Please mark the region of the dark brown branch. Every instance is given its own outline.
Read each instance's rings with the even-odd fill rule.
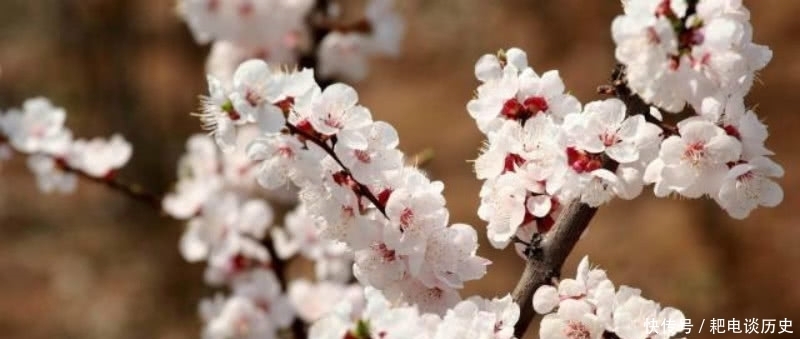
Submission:
[[[319,59],[318,53],[320,44],[324,38],[332,29],[325,24],[329,21],[328,14],[329,0],[317,0],[314,7],[310,12],[306,20],[310,30],[311,45],[307,52],[300,55],[298,59],[298,64],[300,68],[311,68],[316,70],[318,65]],[[318,71],[314,73],[317,82],[322,89],[335,82],[334,79],[321,78]]]
[[[535,315],[532,305],[532,295],[540,286],[551,283],[552,279],[558,277],[564,262],[598,210],[575,199],[565,207],[553,228],[544,238],[540,245],[540,251],[531,256],[527,263],[520,279],[512,294],[513,299],[520,307],[520,317],[515,327],[515,336],[521,339]],[[607,159],[604,163],[604,167],[614,170],[617,164]]]
[[[269,266],[274,272],[279,282],[284,293],[288,293],[288,277],[286,276],[287,262],[280,258],[277,254],[272,239],[266,239],[261,242],[266,248],[270,256]],[[291,332],[294,339],[305,339],[307,335],[306,325],[299,317],[295,317],[295,319],[287,330]]]
[[[566,205],[551,231],[544,235],[543,239],[535,250],[531,253],[516,287],[512,294],[513,299],[520,307],[520,317],[515,327],[515,336],[521,339],[535,315],[532,305],[532,297],[534,293],[540,286],[551,283],[553,278],[558,277],[565,261],[595,215],[597,209],[576,200]],[[605,87],[604,92],[612,93],[626,104],[627,115],[643,114],[649,117],[649,106],[630,90],[624,82],[624,68],[618,64],[613,73],[611,86]],[[618,164],[604,156],[603,167],[614,172]]]

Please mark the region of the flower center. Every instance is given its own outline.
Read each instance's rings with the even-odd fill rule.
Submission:
[[[580,173],[590,172],[602,167],[602,163],[598,155],[589,154],[583,151],[578,150],[570,146],[567,150],[568,164],[575,172]]]
[[[524,164],[525,160],[520,156],[516,154],[508,154],[505,159],[504,162],[504,168],[503,173],[510,172],[515,172],[516,168]]]
[[[361,162],[367,164],[371,162],[371,158],[369,153],[363,150],[355,150],[354,153],[355,157]]]
[[[691,143],[687,146],[684,152],[683,157],[690,162],[695,165],[699,164],[702,161],[706,154],[705,151],[705,146],[703,142],[699,141]]]
[[[535,96],[529,98],[524,101],[523,106],[530,112],[534,115],[540,112],[545,112],[550,108],[545,98],[540,96]]]
[[[249,87],[246,91],[245,98],[248,103],[249,104],[254,107],[258,106],[262,99],[261,98],[259,94],[254,90],[250,88]]]
[[[231,264],[233,268],[234,271],[242,271],[250,267],[251,267],[252,263],[250,259],[246,257],[241,254],[238,254],[231,258]]]
[[[433,287],[435,288],[428,289],[428,296],[432,298],[437,299],[441,298],[443,293],[443,290],[437,287]]]
[[[542,112],[545,112],[550,108],[545,98],[540,96],[534,96],[526,99],[521,103],[515,98],[511,98],[505,102],[501,111],[501,115],[509,119],[523,122],[535,115]]]
[[[259,308],[266,312],[269,312],[271,308],[271,306],[268,300],[263,299],[259,299],[255,301],[255,305]]]
[[[648,27],[646,31],[647,36],[647,40],[650,44],[655,45],[657,45],[661,43],[661,39],[658,34],[654,27]]]
[[[342,215],[345,219],[349,219],[354,217],[355,215],[355,211],[353,207],[351,206],[342,206],[341,211]]]
[[[395,260],[396,260],[396,255],[395,251],[388,248],[387,247],[384,243],[382,243],[378,244],[372,245],[373,250],[375,250],[379,255],[382,258],[383,262],[391,262]]]
[[[587,327],[582,323],[578,321],[572,320],[567,321],[567,325],[564,330],[564,333],[567,338],[574,339],[591,339],[591,333]]]
[[[616,134],[607,132],[603,132],[599,137],[602,142],[603,142],[604,146],[608,147],[616,144],[620,142],[621,140]]]
[[[275,103],[273,104],[275,105],[281,109],[284,114],[290,113],[289,112],[294,104],[294,98],[292,97],[288,97]],[[266,56],[263,58],[266,59]]]
[[[405,208],[402,212],[400,216],[400,218],[401,228],[404,230],[413,223],[414,215],[413,211],[409,208]]]
[[[328,113],[322,122],[327,126],[338,129],[342,127],[342,122],[340,121],[330,113]]]
[[[515,98],[511,98],[505,102],[501,111],[502,115],[510,119],[516,119],[519,113],[523,108],[523,107]]]
[[[277,149],[277,154],[286,158],[293,158],[294,156],[294,152],[291,147],[287,146],[282,146]]]

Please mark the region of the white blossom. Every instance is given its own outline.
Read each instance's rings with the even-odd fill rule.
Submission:
[[[783,199],[783,191],[780,185],[769,179],[783,177],[784,171],[781,167],[768,158],[760,156],[734,166],[730,169],[723,180],[718,194],[714,197],[721,206],[733,217],[737,219],[745,219],[752,210],[759,206],[772,207],[777,206]]]
[[[318,283],[312,283],[306,280],[300,279],[291,282],[288,289],[288,296],[299,317],[310,324],[334,311],[335,306],[339,303],[345,302],[355,306],[358,310],[358,303],[363,303],[363,288],[356,284],[348,285],[334,283],[327,281],[322,281]]]
[[[236,135],[236,124],[244,124],[245,120],[232,104],[230,97],[230,90],[226,86],[213,76],[207,76],[209,96],[202,96],[202,102],[201,113],[195,114],[200,118],[203,128],[208,131],[214,138],[217,144],[223,152],[230,152],[234,150]]]
[[[344,282],[351,278],[352,254],[344,243],[322,238],[320,233],[323,223],[320,219],[309,214],[302,204],[285,216],[283,227],[272,228],[271,237],[277,255],[282,259],[288,259],[298,253],[307,259],[314,261],[315,271],[317,279]]]
[[[366,28],[358,27],[349,31],[332,31],[325,36],[320,43],[318,50],[319,73],[324,77],[340,79],[351,82],[357,82],[365,78],[369,69],[369,59],[378,56],[385,56],[394,57],[399,55],[401,42],[405,32],[405,25],[401,17],[395,10],[395,0],[369,0],[366,5],[363,24]]]
[[[353,88],[344,84],[333,84],[316,96],[309,100],[308,111],[299,113],[311,124],[315,131],[329,136],[343,132],[340,141],[351,147],[362,149],[367,145],[366,137],[362,134],[354,131],[372,124],[371,112],[366,108],[358,104],[358,95]]]
[[[186,230],[180,241],[181,252],[188,261],[197,261],[205,259],[212,255],[215,250],[221,246],[227,237],[250,236],[258,239],[263,237],[267,229],[272,223],[273,213],[270,207],[261,200],[240,201],[233,193],[220,196],[215,196],[205,202],[202,208],[202,214],[190,220]]]
[[[24,101],[22,110],[14,109],[10,110],[0,118],[0,129],[6,136],[13,147],[25,153],[43,153],[57,155],[62,155],[66,152],[72,141],[72,133],[64,127],[66,116],[66,111],[58,107],[54,107],[48,99],[41,97],[37,97]]]
[[[180,0],[178,6],[179,12],[187,22],[196,40],[204,44],[214,40],[221,40],[234,41],[242,43],[264,43],[275,48],[291,48],[290,38],[304,32],[304,18],[313,5],[313,1],[307,0],[254,0],[232,1],[208,0]]]
[[[462,338],[508,339],[513,338],[513,326],[519,317],[519,309],[509,296],[488,300],[478,297],[473,297],[455,304],[443,316],[427,313],[412,306],[394,303],[377,290],[366,287],[365,294],[367,304],[363,311],[356,315],[352,314],[351,302],[340,303],[333,312],[315,322],[309,330],[309,338],[314,339],[322,338],[339,339],[349,334],[357,338],[373,337],[388,338],[435,338],[439,339]]]
[[[337,77],[347,80],[356,82],[364,79],[368,72],[368,59],[369,41],[364,35],[338,32],[331,32],[324,37],[320,44],[319,51],[319,69],[320,75],[327,77]]]
[[[120,168],[126,164],[132,155],[132,146],[120,134],[115,134],[109,139],[96,138],[89,140],[78,139],[73,142],[68,152],[66,160],[70,166],[81,170],[89,175],[96,177],[103,177]]]
[[[518,49],[510,49],[505,55],[505,60],[489,55],[482,57],[475,66],[476,75],[483,83],[477,88],[477,97],[468,103],[467,108],[471,116],[476,120],[481,131],[487,133],[499,128],[501,119],[506,119],[524,121],[536,115],[545,114],[558,121],[568,114],[580,111],[580,104],[575,97],[564,93],[564,85],[557,71],[548,71],[540,76],[527,66],[524,52]]]
[[[649,165],[644,178],[647,183],[655,183],[655,193],[659,196],[663,196],[671,192],[675,192],[687,197],[696,198],[705,195],[714,195],[719,191],[721,182],[728,170],[728,163],[737,161],[741,154],[741,143],[736,139],[726,134],[723,129],[705,120],[689,119],[681,122],[678,126],[679,136],[671,136],[663,141],[658,158]]]
[[[77,177],[72,173],[67,172],[61,168],[55,159],[44,155],[33,155],[28,158],[27,162],[28,168],[32,171],[36,178],[37,185],[40,191],[47,193],[55,192],[62,193],[71,193],[75,190],[77,183]]]
[[[545,339],[558,338],[568,339],[575,338],[603,338],[606,331],[622,339],[670,338],[684,329],[684,315],[678,310],[670,307],[662,308],[659,304],[641,297],[640,290],[621,285],[616,291],[613,283],[607,278],[605,271],[597,268],[591,268],[587,257],[583,257],[579,265],[575,279],[563,279],[554,286],[550,285],[541,286],[535,291],[532,302],[535,312],[545,315],[540,326],[540,337]],[[659,331],[652,331],[654,327],[648,327],[647,323],[654,323]],[[661,325],[665,323],[671,324],[666,328]]]
[[[643,115],[638,115],[626,118],[626,108],[623,102],[617,99],[609,99],[602,101],[597,101],[586,104],[583,113],[577,116],[579,127],[571,131],[576,142],[576,146],[591,153],[600,153],[604,152],[612,159],[619,163],[629,163],[639,160],[639,150],[636,143],[639,132],[647,124]]]
[[[772,53],[768,48],[752,42],[752,28],[749,23],[749,13],[740,1],[699,1],[691,5],[696,10],[689,16],[687,0],[662,1],[644,0],[627,1],[624,15],[618,16],[612,24],[612,35],[617,46],[615,55],[618,61],[625,65],[627,85],[646,101],[671,112],[679,112],[687,102],[699,111],[705,97],[731,94],[743,96],[751,86],[756,72],[763,68],[771,59]]]

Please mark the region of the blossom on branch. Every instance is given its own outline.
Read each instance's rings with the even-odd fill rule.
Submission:
[[[24,101],[22,109],[11,109],[4,113],[0,112],[0,146],[9,151],[29,156],[27,163],[29,168],[36,176],[37,184],[40,190],[46,193],[57,191],[61,193],[70,193],[75,190],[78,176],[112,185],[122,185],[114,181],[115,173],[129,161],[132,154],[132,146],[119,134],[113,135],[110,139],[94,138],[90,140],[82,139],[73,139],[72,131],[65,127],[66,111],[62,108],[53,106],[47,98],[37,97]]]
[[[621,339],[666,339],[683,332],[685,324],[683,312],[670,307],[663,308],[658,304],[641,296],[642,291],[622,285],[616,290],[614,285],[607,277],[605,271],[597,268],[591,268],[587,257],[583,257],[579,265],[575,279],[562,279],[555,286],[543,285],[536,290],[532,300],[535,312],[545,315],[540,325],[539,338],[544,339],[591,338],[595,339],[606,338],[609,333]]]
[[[629,108],[620,98],[595,101],[582,106],[572,97],[563,93],[564,87],[556,72],[547,72],[539,79],[529,66],[524,51],[514,48],[493,55],[484,55],[475,64],[475,75],[481,83],[474,97],[466,108],[488,139],[474,166],[477,178],[484,180],[478,216],[487,223],[487,234],[493,247],[502,248],[513,242],[524,244],[536,234],[548,232],[558,217],[559,207],[576,200],[595,208],[616,198],[633,199],[642,193],[645,184],[654,184],[655,195],[662,197],[675,193],[690,198],[709,197],[716,200],[733,217],[742,218],[757,206],[775,206],[784,198],[781,188],[770,179],[783,176],[782,168],[765,157],[773,154],[764,146],[768,131],[752,111],[745,109],[741,94],[716,92],[695,99],[701,103],[696,115],[683,119],[673,126],[663,120],[659,107],[652,106],[645,112]],[[617,86],[633,85],[630,70]],[[637,11],[646,1],[630,1],[627,8]],[[681,90],[687,85],[675,85],[672,92]]]
[[[489,262],[475,255],[478,241],[471,227],[466,225],[448,226],[449,215],[442,194],[443,184],[429,180],[419,171],[403,165],[403,153],[396,149],[398,141],[396,130],[386,123],[373,121],[369,110],[358,104],[358,96],[354,89],[344,84],[333,84],[323,90],[314,84],[309,89],[305,84],[311,79],[309,70],[295,71],[271,68],[260,61],[252,60],[242,64],[236,71],[230,96],[236,110],[253,116],[261,135],[248,140],[247,153],[258,169],[258,181],[270,189],[290,182],[300,188],[299,201],[326,239],[343,243],[355,254],[354,272],[361,282],[374,286],[402,299],[419,301],[421,309],[431,308],[443,311],[459,299],[456,291],[465,281],[480,278]],[[284,123],[279,128],[265,120]],[[422,294],[439,297],[419,298]],[[288,251],[284,239],[281,248]],[[275,235],[284,237],[280,231]]]
[[[513,338],[513,327],[519,316],[519,309],[509,296],[487,300],[476,296],[459,302],[451,308],[442,316],[429,313],[422,313],[413,306],[395,305],[378,290],[367,287],[365,291],[366,306],[362,312],[353,312],[354,308],[351,303],[345,302],[338,304],[335,310],[313,324],[309,332],[309,339],[374,338],[397,339],[414,338],[433,338],[450,339],[465,338],[508,339]]]
[[[687,103],[699,111],[703,98],[721,95],[733,95],[744,96],[749,90],[756,75],[773,57],[770,48],[752,42],[752,27],[749,22],[749,12],[740,1],[633,0],[624,4],[625,13],[615,19],[612,25],[612,35],[617,46],[615,54],[618,61],[626,66],[626,78],[629,87],[647,102],[671,112],[680,112]]]
[[[230,81],[238,64],[250,59],[257,59],[277,64],[289,65],[302,64],[313,59],[320,76],[334,78],[351,81],[360,81],[367,75],[369,59],[378,56],[398,56],[406,25],[396,10],[394,0],[371,0],[366,3],[362,19],[350,23],[342,21],[334,7],[335,3],[319,9],[313,0],[178,0],[178,11],[187,24],[195,40],[201,44],[213,44],[207,63],[207,74],[223,81]]]
[[[574,97],[563,93],[564,86],[556,71],[549,71],[539,78],[528,65],[524,51],[514,48],[493,55],[485,55],[476,62],[475,73],[481,82],[476,97],[467,104],[468,110],[488,139],[483,151],[475,162],[475,171],[478,179],[484,179],[478,215],[488,223],[487,229],[490,242],[495,247],[504,248],[515,239],[530,239],[532,234],[548,232],[558,215],[560,205],[575,199],[594,207],[608,202],[614,197],[633,199],[641,193],[643,185],[642,174],[647,164],[654,156],[651,148],[660,141],[660,127],[646,121],[644,116],[628,116],[625,104],[617,99],[590,102],[583,107]],[[614,169],[602,168],[606,157],[617,164]]]

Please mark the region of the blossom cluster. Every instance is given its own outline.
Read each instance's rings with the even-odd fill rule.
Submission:
[[[285,216],[283,228],[276,228],[271,231],[271,238],[277,256],[283,260],[287,260],[295,256],[299,256],[314,263],[315,278],[321,282],[344,283],[352,279],[352,272],[353,256],[344,243],[338,242],[323,238],[320,233],[322,225],[320,219],[309,214],[304,205],[300,204]]]
[[[519,318],[519,307],[512,301],[510,296],[488,300],[478,297],[474,297],[461,301],[446,312],[443,316],[427,313],[420,313],[416,307],[393,305],[380,291],[367,287],[365,293],[366,305],[360,304],[340,303],[335,310],[315,323],[310,329],[309,339],[337,339],[346,338],[369,339],[396,339],[416,338],[459,339],[463,338],[506,339],[513,338],[513,326]]]
[[[597,268],[591,268],[587,257],[584,257],[578,267],[575,279],[562,279],[554,286],[545,284],[536,290],[532,299],[534,310],[538,313],[545,315],[541,322],[539,334],[539,339],[580,338],[596,339],[612,337],[623,339],[667,339],[683,333],[687,320],[681,311],[670,307],[662,307],[657,303],[641,296],[641,290],[622,285],[617,290],[612,281],[608,279],[605,271]]]
[[[348,285],[331,281],[322,281],[313,283],[303,279],[293,280],[285,291],[274,270],[267,266],[244,270],[232,278],[228,284],[231,292],[227,295],[218,292],[214,297],[203,299],[199,307],[199,313],[205,324],[202,334],[203,339],[252,338],[280,338],[282,332],[298,321],[309,323],[313,322],[332,312],[337,303],[344,302],[356,305],[363,302],[363,291],[361,287],[353,284]]]
[[[394,0],[370,0],[366,6],[363,21],[351,29],[334,29],[323,38],[318,48],[318,71],[322,77],[333,77],[352,82],[359,81],[366,77],[369,70],[368,59],[377,56],[397,57],[400,51],[400,44],[404,34],[405,28],[404,22],[394,9]]]
[[[27,163],[30,170],[35,174],[39,189],[44,192],[52,192],[71,193],[76,187],[78,174],[101,180],[110,180],[116,175],[116,171],[127,163],[132,154],[132,146],[120,135],[116,134],[109,138],[96,138],[90,139],[74,138],[71,130],[64,126],[67,114],[63,108],[55,107],[47,98],[37,97],[26,100],[21,108],[13,108],[0,113],[0,150],[1,158],[7,158],[16,153],[28,156]]]
[[[205,276],[208,283],[216,285],[227,283],[240,273],[246,272],[251,266],[267,265],[270,260],[268,251],[260,242],[273,222],[274,214],[272,207],[262,198],[254,195],[252,191],[253,172],[243,154],[221,154],[211,138],[204,135],[193,135],[187,142],[187,153],[180,158],[178,169],[178,180],[174,187],[174,191],[164,196],[162,209],[171,216],[179,220],[188,220],[186,229],[180,241],[180,250],[185,259],[191,262],[195,262],[207,260],[209,264]]]
[[[218,293],[215,297],[203,300],[200,305],[200,314],[206,324],[202,334],[203,339],[239,338],[278,338],[279,329],[288,327],[294,318],[294,313],[286,296],[282,293],[280,284],[274,273],[267,269],[253,269],[235,277],[231,283],[232,294],[227,296]]]
[[[365,77],[368,70],[368,59],[374,56],[397,56],[404,31],[404,23],[394,9],[394,0],[371,0],[367,3],[362,20],[347,24],[341,23],[339,7],[334,4],[322,9],[314,0],[179,0],[178,6],[179,12],[187,23],[196,41],[202,44],[213,43],[207,64],[207,72],[220,79],[229,80],[237,66],[243,61],[254,58],[278,64],[296,64],[302,56],[314,53],[318,64],[320,75],[352,81],[358,81]]]
[[[460,299],[457,291],[465,282],[484,276],[489,261],[474,254],[478,247],[476,231],[470,226],[462,224],[448,225],[449,214],[445,206],[442,183],[430,181],[420,170],[404,165],[403,153],[397,149],[399,142],[396,130],[386,122],[373,121],[369,110],[359,104],[356,90],[344,84],[333,84],[323,90],[316,84],[311,70],[288,71],[272,68],[261,60],[251,60],[240,64],[229,87],[210,76],[210,97],[204,100],[203,113],[199,114],[206,127],[211,129],[222,149],[229,152],[239,151],[226,135],[236,135],[238,130],[246,126],[256,125],[260,134],[248,142],[245,150],[251,161],[255,161],[256,181],[269,190],[291,185],[299,188],[299,207],[294,217],[313,221],[323,239],[339,242],[344,248],[324,248],[320,254],[305,250],[303,254],[319,260],[332,253],[344,250],[354,256],[353,274],[362,284],[380,289],[390,298],[418,305],[422,311],[442,312]],[[305,235],[315,231],[305,226],[286,229],[299,241],[285,249],[296,251],[316,238],[306,239]],[[273,238],[280,239],[287,233],[277,232]]]
[[[763,145],[768,135],[767,129],[752,110],[745,108],[744,97],[749,92],[757,72],[765,67],[771,59],[772,53],[768,47],[753,43],[749,12],[740,1],[632,0],[625,3],[625,14],[617,17],[612,25],[612,34],[617,45],[616,57],[625,67],[627,86],[645,101],[666,112],[678,112],[688,108],[693,116],[681,120],[673,130],[667,133],[659,149],[658,158],[648,165],[644,178],[645,182],[654,184],[657,197],[675,194],[690,198],[707,196],[713,199],[734,218],[743,219],[758,206],[774,207],[783,200],[783,190],[772,180],[783,176],[783,169],[768,157],[774,154]]]
[[[628,86],[645,101],[671,112],[681,111],[687,103],[699,111],[703,101],[710,97],[744,96],[749,90],[755,77],[755,73],[765,67],[772,57],[772,52],[768,47],[752,43],[753,29],[749,22],[750,14],[740,0],[630,0],[624,2],[624,14],[617,17],[612,24],[612,36],[617,46],[615,52],[617,60],[625,66]]]
[[[576,198],[592,206],[599,206],[616,196],[630,200],[639,195],[643,187],[642,175],[647,164],[656,156],[661,131],[659,127],[646,121],[643,115],[627,116],[625,104],[616,98],[592,102],[583,106],[576,98],[564,92],[564,85],[557,71],[548,71],[540,75],[528,66],[525,52],[515,47],[497,55],[486,55],[480,58],[475,67],[476,76],[482,83],[478,88],[476,97],[468,103],[467,109],[488,138],[482,154],[474,161],[477,178],[485,180],[480,194],[481,202],[478,212],[479,216],[488,223],[488,237],[493,246],[504,249],[515,237],[530,239],[532,234],[549,230],[564,204]],[[615,169],[604,165],[607,158],[619,165]]]
[[[350,275],[352,255],[331,242],[320,239],[316,234],[316,221],[308,217],[301,206],[287,215],[284,228],[273,224],[275,212],[267,201],[278,203],[293,203],[297,191],[287,187],[265,191],[256,184],[257,166],[247,158],[243,148],[227,153],[220,151],[213,138],[202,134],[191,136],[187,142],[187,151],[179,161],[177,182],[173,192],[166,195],[163,201],[163,210],[175,219],[188,220],[186,229],[180,240],[179,248],[185,259],[191,262],[206,261],[205,281],[208,285],[229,287],[230,294],[218,294],[201,302],[200,313],[205,323],[204,338],[213,339],[235,337],[271,338],[292,323],[296,315],[310,322],[331,309],[331,303],[309,303],[305,291],[312,290],[307,286],[314,286],[313,291],[323,291],[330,297],[340,298],[347,293],[353,294],[352,287],[346,283]],[[285,287],[275,269],[275,260],[284,260],[292,257],[302,250],[303,256],[316,263],[318,284],[298,279]],[[257,126],[242,126],[237,136],[240,143],[255,138],[258,133]],[[275,253],[270,253],[264,241],[270,231]]]
[[[482,154],[474,161],[477,178],[485,180],[481,193],[480,217],[487,222],[490,242],[501,249],[517,238],[530,239],[532,234],[549,230],[563,205],[576,199],[595,208],[615,197],[630,199],[637,197],[646,184],[654,184],[654,193],[660,197],[675,194],[689,198],[710,197],[734,218],[742,219],[758,206],[774,207],[783,199],[782,188],[772,180],[783,175],[783,169],[767,157],[774,154],[763,145],[768,135],[766,127],[751,110],[746,109],[742,96],[731,93],[703,97],[695,113],[671,126],[660,112],[666,108],[654,104],[645,112],[632,112],[622,100],[613,98],[582,104],[564,91],[565,87],[557,71],[549,71],[539,75],[528,64],[525,52],[514,47],[497,55],[486,54],[476,62],[475,75],[482,83],[466,108],[488,140]],[[686,79],[683,84],[666,86],[665,91],[680,91],[691,87]],[[627,3],[627,11],[651,0],[632,0]],[[625,74],[626,85],[635,86],[629,65]]]

